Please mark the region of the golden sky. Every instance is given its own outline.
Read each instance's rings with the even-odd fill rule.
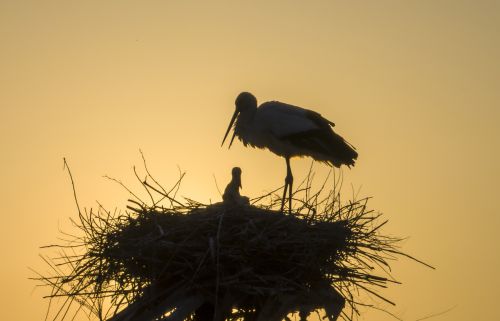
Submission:
[[[57,242],[60,230],[69,227],[68,220],[77,215],[62,157],[67,157],[75,178],[81,206],[94,207],[98,201],[108,208],[125,208],[127,193],[101,176],[106,174],[134,184],[132,165],[141,165],[139,149],[143,150],[153,172],[167,186],[177,180],[177,166],[188,172],[180,193],[203,202],[220,200],[213,176],[223,188],[230,177],[230,169],[236,165],[243,169],[243,194],[254,197],[283,183],[286,162],[268,151],[250,150],[237,141],[229,151],[219,145],[234,108],[234,100],[239,91],[252,91],[260,101],[278,100],[316,110],[336,123],[336,130],[359,149],[357,166],[344,172],[346,189],[362,187],[361,194],[374,197],[371,205],[391,220],[385,231],[391,235],[408,236],[403,249],[437,267],[434,271],[404,259],[394,263],[394,276],[404,284],[392,287],[383,293],[398,304],[389,310],[404,320],[414,320],[453,308],[434,320],[500,320],[497,304],[500,281],[498,185],[500,181],[500,1],[469,0],[407,1],[116,1],[46,1],[0,0],[0,125],[2,218],[0,248],[4,262],[0,267],[2,320],[43,320],[47,302],[40,297],[47,292],[34,288],[29,267],[47,271],[38,256],[39,246]],[[305,175],[311,160],[294,158],[291,165],[297,181]],[[368,309],[359,320],[393,320],[388,314]],[[316,164],[318,177],[329,172],[325,165]]]

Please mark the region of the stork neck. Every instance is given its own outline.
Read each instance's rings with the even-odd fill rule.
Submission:
[[[239,189],[241,186],[241,177],[239,176],[233,176],[233,184],[236,185]]]

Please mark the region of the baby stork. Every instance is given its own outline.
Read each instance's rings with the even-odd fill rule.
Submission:
[[[241,176],[242,170],[238,167],[234,167],[232,170],[232,178],[230,182],[226,187],[223,196],[222,195],[224,204],[237,205],[242,205],[249,204],[249,198],[245,196],[241,196],[239,190],[242,186],[241,181]]]

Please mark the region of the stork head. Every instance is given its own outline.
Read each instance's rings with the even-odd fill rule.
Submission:
[[[232,180],[237,182],[239,187],[241,188],[242,187],[241,180],[241,174],[242,172],[241,168],[237,167],[234,167],[232,170]]]
[[[236,109],[237,112],[245,111],[246,110],[253,109],[257,108],[257,101],[256,97],[252,94],[248,92],[241,92],[237,97],[235,101]]]
[[[235,111],[232,117],[222,142],[221,146],[223,145],[236,119],[240,113],[245,113],[246,111],[255,110],[257,107],[257,100],[254,95],[248,92],[241,92],[237,97],[235,101]],[[230,142],[229,146],[230,148],[235,137],[235,133],[234,132]]]

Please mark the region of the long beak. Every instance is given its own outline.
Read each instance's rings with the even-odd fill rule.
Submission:
[[[222,147],[234,123],[238,115],[238,111],[236,109],[232,117],[226,132],[223,139],[221,146]],[[229,145],[230,148],[231,146],[235,136],[235,133],[233,133],[233,135]]]

